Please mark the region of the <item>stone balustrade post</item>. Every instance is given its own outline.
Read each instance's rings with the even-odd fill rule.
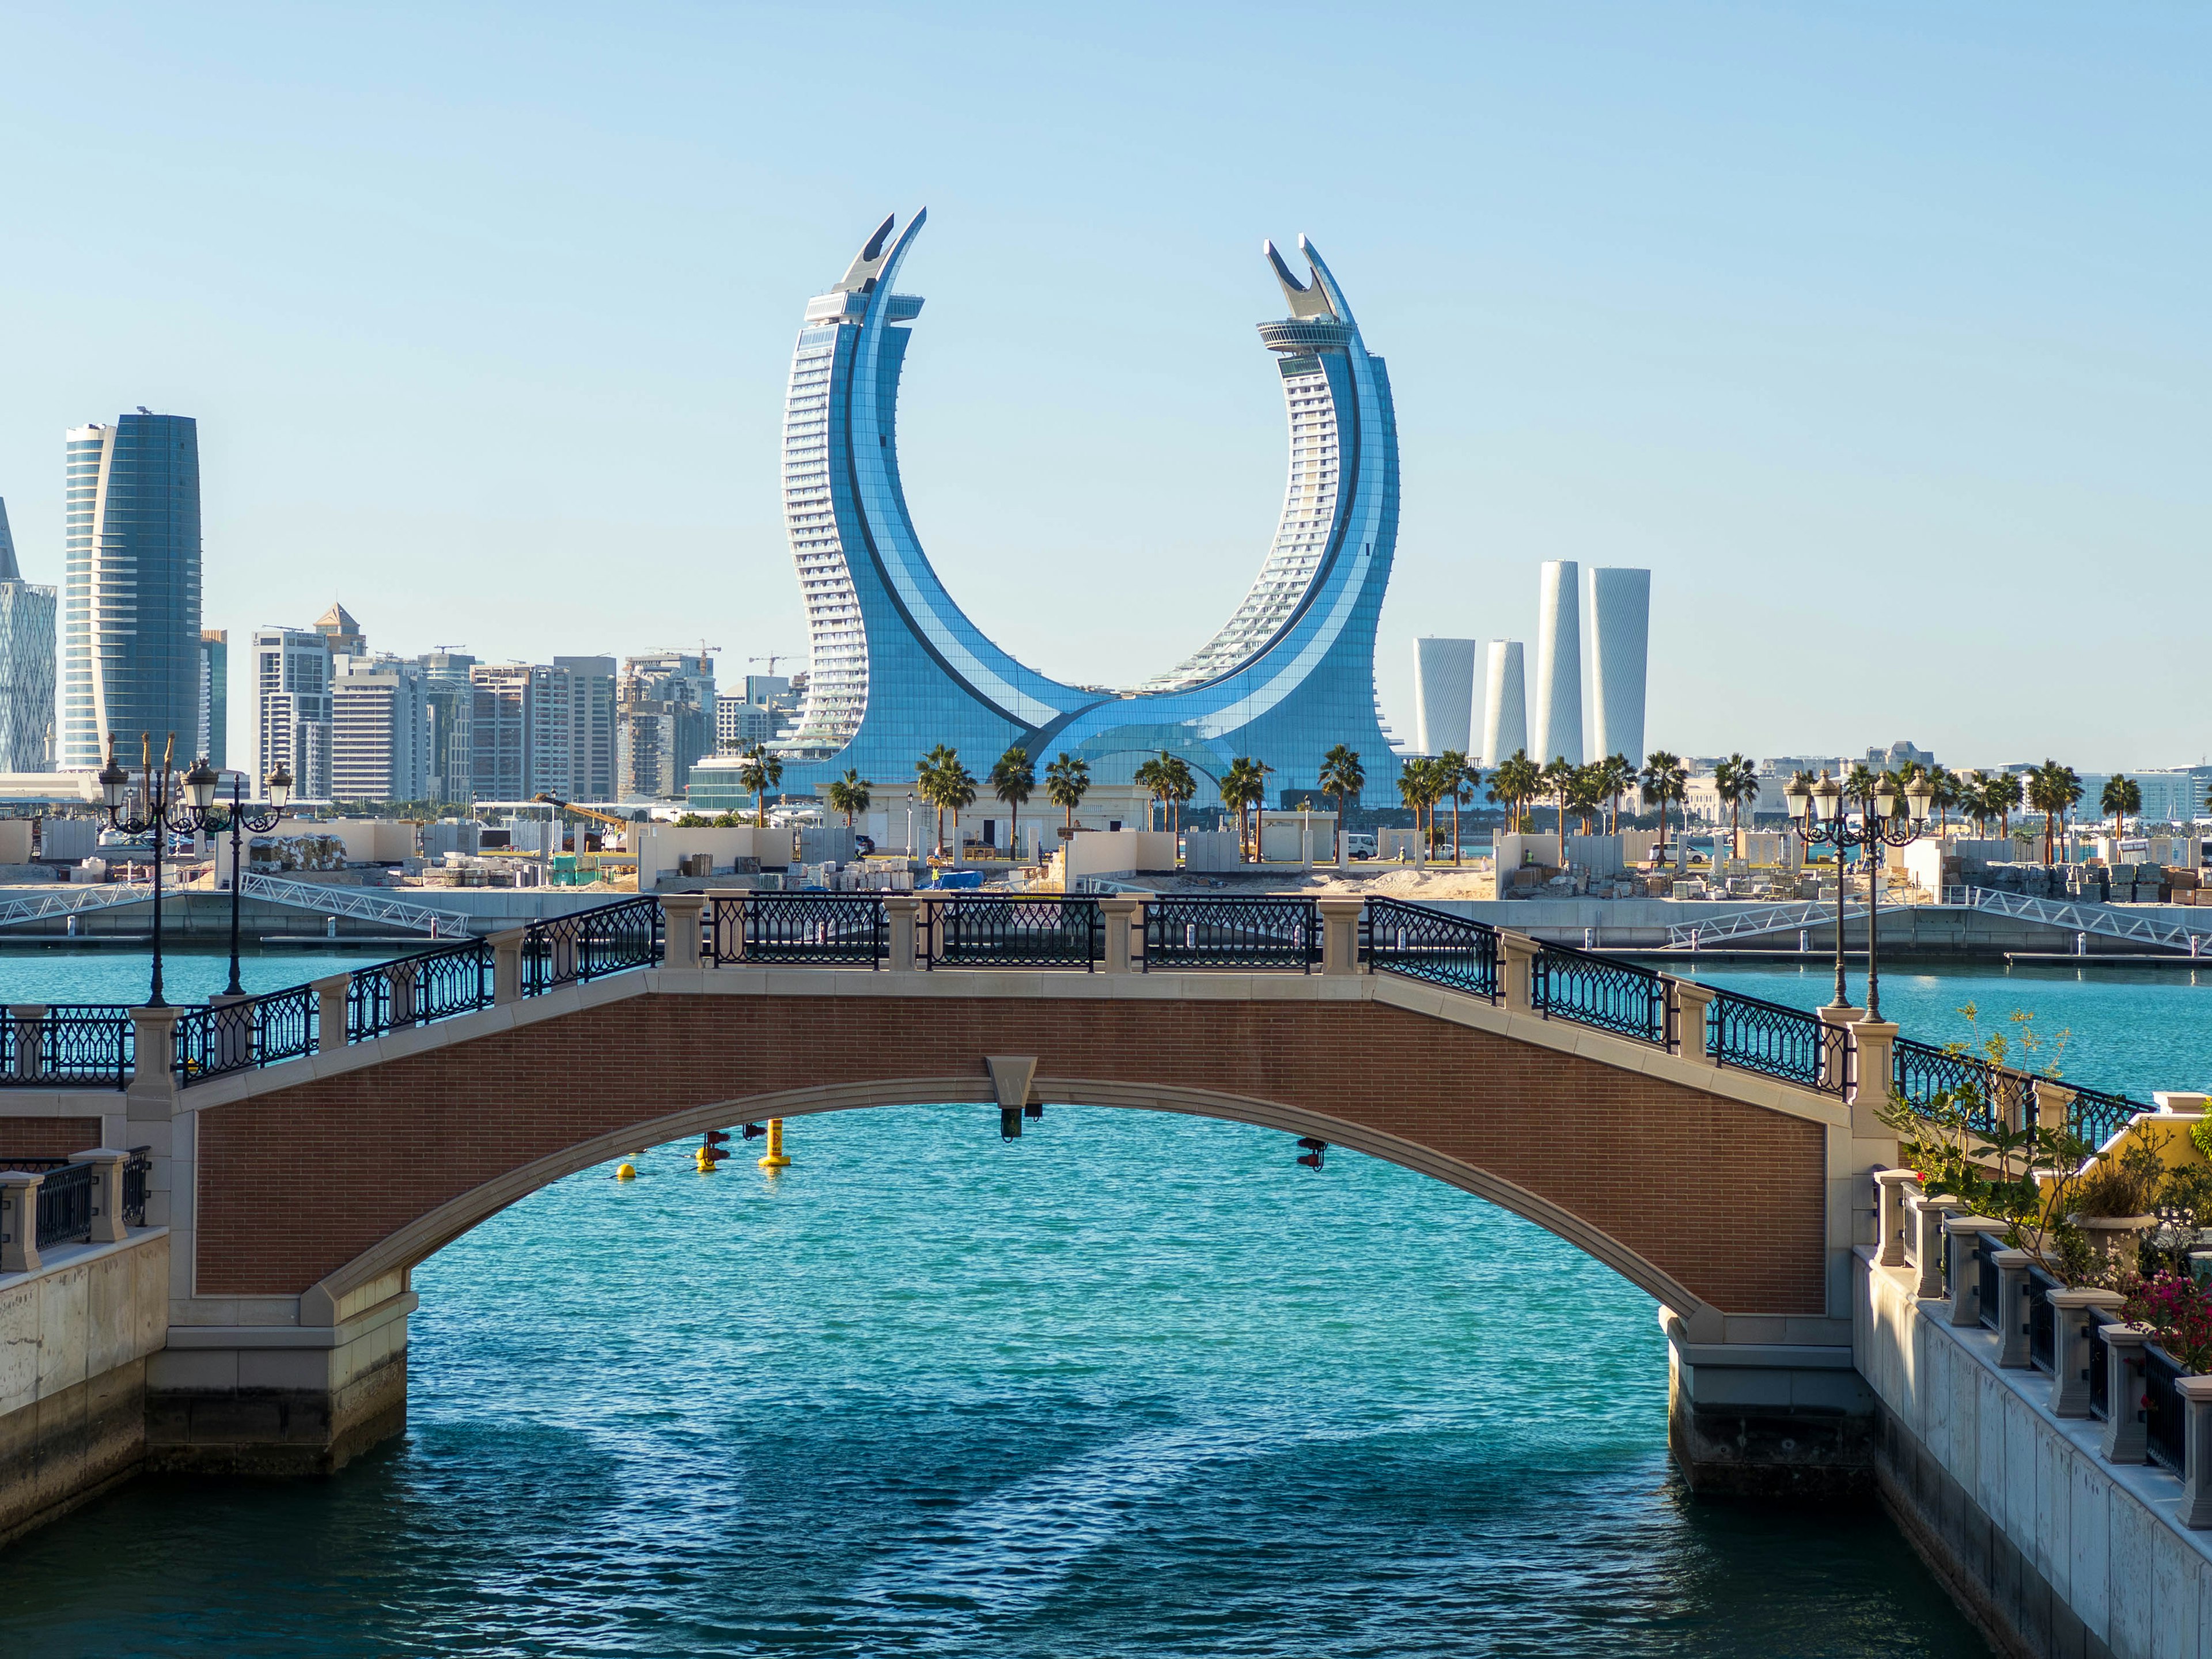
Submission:
[[[522,959],[528,928],[520,927],[490,933],[486,939],[494,953],[494,1006],[505,1006],[522,1000]]]
[[[1984,1230],[2004,1224],[1990,1218],[1956,1215],[1947,1217],[1942,1224],[1948,1250],[1949,1310],[1947,1322],[1954,1327],[1971,1327],[1979,1323],[1979,1271],[1974,1259],[1978,1234]]]
[[[41,1050],[42,1030],[40,1024],[48,1011],[45,1006],[17,1005],[8,1010],[13,1023],[12,1076],[20,1080],[35,1079],[40,1073],[43,1060]]]
[[[123,1217],[123,1171],[129,1155],[122,1151],[103,1148],[71,1154],[70,1164],[88,1164],[94,1166],[89,1241],[94,1243],[119,1242],[128,1237]]]
[[[310,986],[318,998],[317,1051],[325,1054],[342,1052],[347,1045],[347,1004],[351,976],[343,973],[311,981]]]
[[[2046,1299],[2054,1310],[2055,1322],[2051,1411],[2060,1418],[2087,1418],[2090,1414],[2090,1333],[2094,1310],[2118,1308],[2124,1299],[2118,1292],[2088,1287],[2085,1289],[2054,1289],[2046,1292]]]
[[[663,967],[672,969],[696,970],[702,966],[702,921],[708,900],[699,894],[671,894],[661,896],[660,903],[664,919]]]
[[[36,1242],[38,1197],[43,1177],[34,1173],[0,1172],[0,1274],[37,1272],[42,1264]]]
[[[1135,970],[1132,947],[1135,930],[1142,925],[1143,900],[1125,896],[1103,896],[1098,901],[1104,918],[1104,971],[1109,974],[1127,974]]]
[[[2035,1257],[2026,1250],[2008,1249],[1995,1252],[1993,1259],[1999,1273],[1999,1304],[1997,1326],[2001,1343],[1998,1366],[2004,1369],[2029,1369],[2030,1365],[2031,1283],[2027,1272]]]
[[[2107,1352],[2107,1414],[2100,1451],[2106,1462],[2124,1464],[2141,1464],[2147,1461],[2147,1413],[2144,1405],[2144,1357],[2142,1350],[2150,1334],[2144,1327],[2115,1322],[2103,1328]]]
[[[2185,1526],[2197,1529],[2212,1528],[2212,1376],[2192,1375],[2179,1378],[2176,1384],[2185,1419],[2185,1445],[2182,1496],[2179,1516]]]
[[[126,1091],[126,1113],[133,1118],[166,1118],[172,1115],[177,1097],[174,1030],[182,1010],[173,1006],[135,1007],[130,1012],[134,1029],[134,1061],[132,1075]]]
[[[2077,1091],[2053,1083],[2039,1082],[2034,1088],[2034,1099],[2037,1121],[2039,1126],[2063,1127],[2071,1122],[2071,1109]]]
[[[1528,935],[1501,930],[1498,935],[1502,1005],[1509,1012],[1533,1012],[1533,965],[1540,946]]]
[[[1316,899],[1322,938],[1322,973],[1326,977],[1357,975],[1360,969],[1358,953],[1358,923],[1365,905],[1364,898],[1336,896]]]
[[[1915,1170],[1891,1169],[1876,1172],[1874,1177],[1877,1188],[1877,1261],[1883,1267],[1903,1267],[1907,1260],[1907,1239],[1905,1200],[1917,1183],[1917,1174]]]
[[[1716,1063],[1709,1053],[1708,1024],[1710,1006],[1717,994],[1712,988],[1670,976],[1668,982],[1676,1004],[1678,1052],[1680,1058],[1694,1065],[1711,1066]]]
[[[1946,1239],[1943,1224],[1947,1218],[1964,1208],[1960,1200],[1948,1196],[1932,1197],[1923,1194],[1911,1194],[1907,1200],[1908,1212],[1917,1230],[1914,1233],[1913,1261],[1920,1274],[1915,1293],[1919,1299],[1942,1299],[1946,1294],[1944,1276]]]
[[[1861,1018],[1850,1026],[1853,1049],[1853,1084],[1850,1094],[1853,1133],[1863,1138],[1893,1133],[1881,1121],[1879,1111],[1889,1103],[1893,1073],[1894,1041],[1900,1029],[1894,1023]]]
[[[890,894],[883,899],[887,917],[888,967],[893,972],[913,972],[918,966],[919,921],[923,902],[912,895]]]

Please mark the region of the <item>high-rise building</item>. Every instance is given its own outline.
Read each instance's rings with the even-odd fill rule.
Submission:
[[[1415,750],[1431,757],[1449,750],[1465,754],[1471,749],[1472,706],[1476,641],[1424,636],[1415,639]]]
[[[616,799],[617,673],[616,659],[606,656],[555,656],[548,685],[550,707],[547,749],[538,765],[536,787],[564,800],[605,801]]]
[[[1549,561],[1540,566],[1536,672],[1534,690],[1531,758],[1544,765],[1559,756],[1576,766],[1583,762],[1581,684],[1580,616],[1577,564],[1570,561]]]
[[[476,799],[512,802],[528,800],[538,788],[537,763],[545,752],[552,712],[550,666],[511,664],[477,665],[471,669],[471,786]]]
[[[719,699],[714,696],[711,661],[671,652],[626,659],[617,696],[617,769],[616,797],[621,800],[679,797],[688,787],[693,769],[712,747],[720,716]]]
[[[1650,574],[1649,569],[1594,567],[1589,576],[1593,707],[1592,718],[1597,758],[1623,754],[1639,765],[1643,763],[1646,700]]]
[[[414,659],[424,672],[426,700],[430,723],[425,793],[428,799],[446,803],[466,803],[472,790],[472,726],[473,690],[469,674],[477,663],[472,655],[439,648]]]
[[[1480,765],[1492,769],[1528,747],[1523,643],[1494,639],[1487,646],[1484,726]]]
[[[0,501],[0,772],[44,772],[54,769],[57,591],[53,586],[28,584],[22,580],[3,501]]]
[[[416,801],[428,797],[430,723],[427,674],[419,664],[387,656],[343,655],[335,659],[338,670],[331,688],[332,741],[331,797],[348,801]]]
[[[265,781],[281,761],[293,776],[295,794],[305,800],[332,799],[331,684],[333,666],[325,635],[313,629],[264,628],[252,635],[255,715],[254,779]]]
[[[764,744],[775,737],[775,715],[768,704],[754,702],[746,697],[724,695],[717,697],[715,754],[726,756],[741,755],[757,744]]]
[[[365,635],[358,623],[336,601],[314,624],[315,630],[325,638],[332,658],[367,655]]]
[[[88,425],[67,433],[60,731],[61,766],[65,769],[96,769],[103,764],[109,734],[118,738],[118,754],[136,757],[141,732],[149,734],[157,755],[173,732],[181,745],[197,735],[200,703],[201,538],[197,428],[192,418],[140,411],[121,416],[113,426]]]
[[[1019,742],[1037,756],[1065,750],[1087,759],[1098,782],[1126,782],[1136,765],[1167,749],[1206,775],[1219,775],[1233,757],[1253,756],[1274,768],[1275,789],[1311,793],[1322,755],[1340,743],[1380,763],[1389,750],[1376,708],[1373,640],[1394,554],[1399,503],[1395,410],[1383,362],[1368,351],[1341,289],[1310,241],[1299,240],[1309,276],[1301,281],[1271,243],[1263,247],[1289,314],[1259,326],[1284,393],[1291,440],[1287,488],[1275,538],[1257,578],[1227,624],[1176,668],[1125,693],[1056,681],[995,647],[959,607],[931,566],[906,509],[896,451],[895,400],[921,300],[895,287],[926,216],[918,214],[896,237],[891,218],[876,228],[835,287],[807,303],[789,377],[782,457],[787,525],[809,620],[809,686],[804,714],[786,750],[785,787],[805,794],[850,767],[872,778],[909,776],[915,759],[937,743],[989,757]],[[717,789],[738,797],[725,761],[692,786],[695,804],[715,805]]]
[[[202,629],[199,651],[200,711],[198,741],[194,753],[206,757],[217,770],[227,769],[228,675],[227,664],[227,629]]]

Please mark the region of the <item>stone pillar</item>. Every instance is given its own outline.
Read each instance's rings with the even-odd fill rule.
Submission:
[[[664,944],[663,967],[672,969],[696,970],[702,966],[702,918],[708,901],[698,894],[672,894],[662,896],[660,905],[664,918]]]
[[[909,895],[890,894],[884,898],[888,923],[888,968],[894,972],[912,972],[917,968],[918,923],[923,901]]]
[[[126,1093],[126,1113],[131,1118],[167,1119],[173,1114],[178,1093],[174,1066],[174,1028],[182,1011],[175,1006],[136,1007],[131,1011],[134,1029],[134,1069]]]
[[[1532,988],[1533,964],[1540,948],[1536,941],[1526,935],[1501,930],[1498,935],[1501,998],[1504,1007],[1510,1012],[1533,1012]]]
[[[1949,1196],[1934,1197],[1917,1193],[1907,1197],[1908,1215],[1915,1229],[1913,1260],[1920,1275],[1915,1295],[1921,1299],[1942,1299],[1945,1295],[1944,1274],[1946,1237],[1942,1226],[1946,1218],[1963,1207],[1961,1200]]]
[[[342,1052],[347,1045],[347,1006],[351,975],[343,973],[309,982],[318,999],[318,1051],[325,1054]]]
[[[1881,1121],[1878,1112],[1889,1103],[1893,1070],[1893,1042],[1899,1029],[1895,1024],[1861,1018],[1850,1025],[1854,1049],[1854,1085],[1850,1097],[1853,1133],[1863,1138],[1891,1133]]]
[[[2191,1375],[2178,1379],[2176,1385],[2185,1418],[2185,1448],[2182,1496],[2179,1516],[2185,1526],[2197,1529],[2212,1528],[2212,1376]]]
[[[1878,1190],[1877,1225],[1878,1263],[1884,1267],[1905,1266],[1907,1255],[1905,1200],[1918,1181],[1916,1170],[1891,1169],[1879,1171],[1874,1176]]]
[[[1993,1257],[2000,1274],[1997,1328],[2001,1341],[1999,1367],[2008,1369],[2028,1369],[2030,1365],[2031,1282],[2027,1272],[2035,1257],[2027,1251],[2008,1249],[1996,1252]]]
[[[2003,1224],[1988,1217],[1953,1215],[1942,1223],[1948,1250],[1950,1304],[1948,1322],[1954,1327],[1970,1327],[1979,1323],[1979,1272],[1973,1258],[1978,1234],[1984,1230]]]
[[[40,1023],[48,1011],[45,1006],[16,1005],[9,1011],[14,1024],[13,1037],[12,1075],[18,1079],[27,1080],[39,1077],[44,1059],[40,1051],[42,1035]]]
[[[1109,974],[1127,974],[1133,971],[1133,932],[1142,924],[1143,900],[1124,896],[1104,896],[1098,901],[1104,918],[1104,971]]]
[[[2075,1091],[2055,1084],[2039,1083],[2035,1085],[2034,1094],[2037,1123],[2044,1127],[2064,1127],[2071,1121],[2070,1109],[2076,1096]]]
[[[1365,904],[1364,899],[1350,896],[1322,896],[1316,901],[1320,917],[1322,937],[1322,974],[1327,976],[1354,975],[1359,972],[1358,947],[1358,922]]]
[[[2142,1464],[2147,1459],[2146,1413],[2142,1404],[2144,1388],[2144,1361],[2142,1349],[2149,1334],[2146,1328],[2114,1322],[2103,1328],[2107,1351],[2107,1416],[2100,1451],[2106,1462],[2124,1464]]]
[[[501,1006],[520,1001],[522,997],[522,956],[528,929],[514,928],[489,934],[487,941],[494,951],[494,1005]]]
[[[1680,1057],[1692,1064],[1708,1066],[1715,1063],[1708,1052],[1708,1010],[1717,992],[1693,981],[1669,978],[1677,1008],[1677,1032]]]
[[[0,1172],[0,1274],[36,1272],[42,1266],[36,1241],[37,1198],[43,1177],[36,1174],[9,1171]]]
[[[96,1243],[120,1242],[128,1236],[123,1216],[123,1169],[129,1155],[123,1151],[103,1148],[70,1155],[71,1164],[88,1164],[94,1166],[89,1242]]]
[[[2090,1332],[2093,1310],[2118,1308],[2124,1299],[2118,1292],[2096,1289],[2053,1289],[2045,1293],[2056,1317],[2051,1408],[2054,1415],[2063,1418],[2087,1418],[2090,1414]]]

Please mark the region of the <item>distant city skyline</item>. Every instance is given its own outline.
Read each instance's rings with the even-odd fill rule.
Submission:
[[[0,310],[12,326],[0,470],[26,580],[62,584],[61,429],[136,404],[196,415],[204,435],[204,623],[244,638],[376,586],[380,637],[409,655],[449,644],[488,660],[719,643],[725,658],[804,651],[776,477],[792,310],[884,202],[928,200],[938,228],[914,277],[935,299],[902,392],[911,508],[947,584],[1008,652],[1089,683],[1127,684],[1199,648],[1243,592],[1282,476],[1272,393],[1249,374],[1252,248],[1304,228],[1358,280],[1363,329],[1387,347],[1406,461],[1397,568],[1380,623],[1383,711],[1401,739],[1413,733],[1411,637],[1534,637],[1487,603],[1542,559],[1654,570],[1649,742],[1684,751],[1861,746],[1905,729],[1947,754],[2064,754],[2130,766],[2194,761],[2211,747],[2195,699],[2143,697],[2124,724],[2052,665],[2189,664],[2212,586],[2204,568],[2207,306],[2195,283],[2208,236],[2192,174],[2209,119],[2193,84],[2212,25],[2198,12],[2118,13],[2090,29],[2056,9],[1475,14],[1438,9],[1332,37],[1337,71],[1364,89],[1359,123],[1285,167],[1278,69],[1249,50],[1254,15],[1136,7],[1103,21],[1008,11],[1001,24],[900,15],[897,54],[834,61],[799,12],[695,13],[644,24],[511,12],[299,15],[285,28],[139,7],[95,50],[61,13],[10,18]],[[1857,675],[1848,697],[1805,665],[1867,634],[1909,672]],[[2118,572],[2157,582],[2158,605],[2079,602]]]

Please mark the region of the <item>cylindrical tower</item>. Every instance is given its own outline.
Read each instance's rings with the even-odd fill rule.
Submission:
[[[1548,561],[1540,565],[1539,632],[1534,702],[1531,757],[1544,765],[1560,756],[1576,766],[1583,763],[1578,568],[1574,561]]]
[[[1650,573],[1647,568],[1594,568],[1590,574],[1593,727],[1599,757],[1621,753],[1639,764],[1643,761],[1647,678]]]
[[[1471,742],[1473,686],[1476,641],[1424,636],[1415,639],[1415,749],[1423,756],[1435,756],[1447,751],[1468,752]]]
[[[1488,644],[1486,672],[1486,695],[1481,766],[1492,769],[1528,745],[1523,645],[1519,641],[1492,640]]]

